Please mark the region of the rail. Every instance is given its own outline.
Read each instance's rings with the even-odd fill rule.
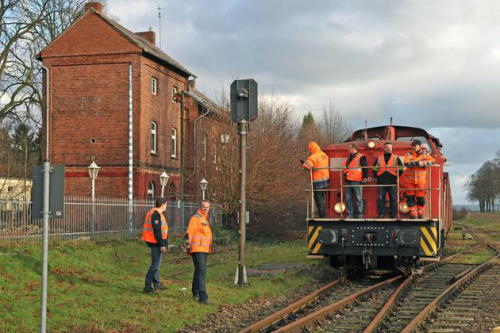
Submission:
[[[424,218],[434,218],[440,220],[442,215],[441,198],[438,201],[438,212],[437,216],[432,216],[433,201],[432,196],[433,191],[437,191],[438,196],[442,189],[442,181],[443,171],[440,165],[433,164],[425,167],[430,169],[430,172],[426,172],[426,182],[429,186],[422,188],[413,188],[403,187],[400,182],[401,178],[400,173],[401,166],[387,166],[386,168],[396,169],[396,184],[375,184],[376,177],[367,177],[359,184],[350,185],[345,183],[344,174],[345,170],[354,169],[366,169],[371,170],[374,175],[376,166],[362,166],[358,168],[336,167],[329,167],[317,168],[309,170],[308,179],[308,188],[304,191],[311,194],[307,196],[307,219],[319,217],[314,215],[315,207],[314,193],[319,192],[324,192],[334,194],[338,198],[331,207],[333,207],[334,213],[338,216],[327,216],[327,218],[335,218],[346,219],[346,207],[345,192],[346,188],[362,187],[360,189],[369,188],[396,187],[396,219],[402,219],[401,213],[408,214],[408,207],[405,200],[401,201],[401,195],[406,191],[421,191],[425,192],[426,203],[425,208]],[[313,170],[320,170],[322,169],[328,169],[331,176],[338,177],[337,186],[332,186],[332,177],[330,177],[330,184],[328,189],[314,189],[312,174]],[[432,187],[432,173],[437,168],[438,176],[438,187]],[[368,218],[375,219],[378,217],[370,216],[365,216],[362,218],[355,218],[360,220]],[[372,200],[379,200],[378,195]],[[334,202],[331,198],[329,202]],[[363,199],[366,196],[362,195]],[[327,201],[325,198],[325,205]],[[358,213],[363,214],[363,212]]]

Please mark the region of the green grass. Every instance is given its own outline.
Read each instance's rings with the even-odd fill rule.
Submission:
[[[478,233],[486,240],[493,243],[500,242],[500,213],[470,213],[464,220],[458,221],[460,223],[470,227]]]
[[[49,266],[48,331],[53,332],[73,332],[77,331],[94,332],[171,332],[184,326],[200,321],[210,312],[214,312],[220,304],[233,304],[245,301],[254,296],[268,296],[284,294],[310,281],[312,276],[293,271],[273,276],[249,277],[250,286],[238,287],[233,284],[237,258],[237,247],[229,245],[218,248],[219,254],[210,256],[208,270],[208,292],[213,305],[203,306],[192,300],[190,290],[193,268],[191,258],[182,253],[169,253],[162,262],[161,273],[162,280],[167,286],[166,290],[150,295],[142,293],[144,276],[149,264],[149,248],[137,241],[111,241],[103,243],[83,242],[67,242],[54,245],[50,248]],[[41,248],[36,244],[23,247],[0,248],[0,332],[38,332],[40,317]],[[307,262],[304,242],[270,244],[260,243],[247,243],[246,260],[247,268],[270,262]]]
[[[494,254],[492,250],[487,248],[483,248],[471,253],[469,253],[461,255],[457,258],[451,260],[453,261],[450,262],[453,262],[465,264],[481,264],[487,261],[492,258],[493,254]]]

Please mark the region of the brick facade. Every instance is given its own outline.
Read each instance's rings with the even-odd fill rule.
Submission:
[[[153,32],[140,32],[137,36],[102,15],[102,7],[90,5],[88,10],[69,28],[38,55],[48,69],[50,81],[49,92],[50,111],[48,121],[50,125],[49,132],[50,162],[55,165],[60,164],[66,165],[66,184],[65,193],[71,195],[90,195],[91,190],[87,167],[94,160],[101,167],[96,184],[96,196],[126,197],[128,180],[128,142],[129,66],[132,66],[134,198],[143,198],[147,197],[149,184],[154,182],[155,196],[159,196],[161,191],[159,176],[165,169],[170,177],[165,193],[171,198],[178,198],[180,158],[180,104],[173,101],[173,88],[180,92],[189,90],[188,79],[191,74],[183,67],[153,45],[155,37]],[[197,101],[186,99],[185,142],[186,176],[193,175],[195,160],[192,153],[195,144],[192,140],[193,128],[191,121],[198,116],[192,112],[198,110]],[[151,153],[151,135],[152,121],[156,124],[157,147],[155,153]],[[172,128],[177,131],[177,153],[173,156]],[[157,94],[152,94],[152,77],[157,81]],[[196,190],[193,186],[187,186],[188,195],[194,195]],[[47,121],[44,111],[43,134]]]

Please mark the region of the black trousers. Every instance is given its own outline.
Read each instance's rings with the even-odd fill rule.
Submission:
[[[193,279],[192,284],[192,290],[193,296],[199,297],[199,300],[203,301],[208,299],[208,295],[206,289],[206,269],[207,265],[208,253],[199,252],[195,252],[191,254],[195,270],[194,271]]]

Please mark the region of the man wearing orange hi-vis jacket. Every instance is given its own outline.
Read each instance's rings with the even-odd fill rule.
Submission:
[[[209,304],[208,300],[208,296],[206,288],[206,271],[208,255],[212,249],[212,233],[210,224],[208,220],[208,216],[210,208],[210,203],[206,200],[201,201],[200,207],[197,211],[191,218],[185,234],[185,246],[186,250],[192,257],[195,270],[193,275],[192,288],[193,298],[197,298],[200,303],[205,304]]]
[[[406,154],[404,158],[404,164],[406,168],[402,176],[402,185],[408,189],[405,191],[407,198],[407,204],[411,218],[424,218],[425,198],[427,183],[427,170],[429,166],[433,164],[434,160],[423,146],[420,140],[413,140],[411,144],[413,151]]]
[[[304,169],[312,170],[312,178],[314,194],[314,198],[318,211],[319,217],[326,217],[325,200],[325,191],[323,191],[329,187],[329,160],[327,155],[323,152],[318,144],[314,141],[309,143],[308,148],[311,154],[303,164]]]
[[[165,199],[161,198],[155,201],[155,207],[148,211],[145,217],[145,221],[143,226],[142,239],[151,249],[151,264],[146,275],[144,293],[150,293],[156,290],[164,289],[160,282],[159,275],[159,270],[163,253],[167,252],[168,244],[168,227],[167,220],[164,214],[167,207],[167,203]]]

